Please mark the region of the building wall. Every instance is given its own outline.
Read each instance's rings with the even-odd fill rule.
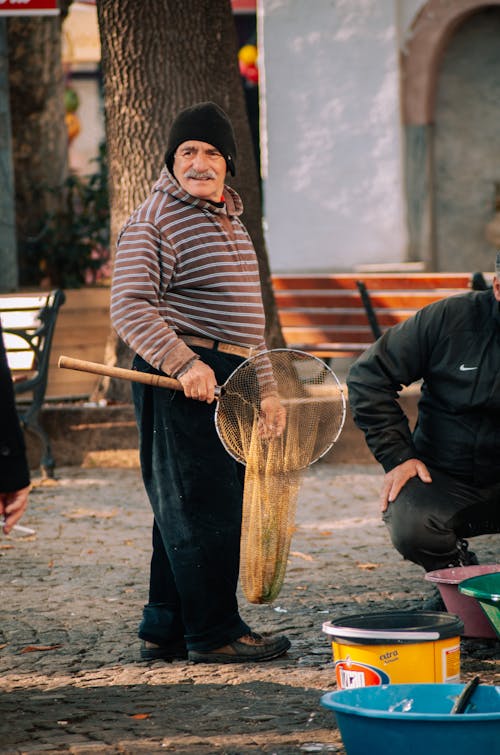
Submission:
[[[395,267],[411,262],[438,270],[488,270],[493,241],[486,239],[488,224],[495,219],[500,227],[499,111],[500,59],[497,49],[499,0],[275,0],[257,0],[261,119],[261,145],[265,230],[272,271],[341,271],[369,265]],[[97,80],[87,69],[89,57],[94,65],[99,58],[96,20],[91,34],[81,19],[74,25],[85,44],[68,39],[65,58],[79,75],[72,82],[80,95],[81,133],[71,146],[71,165],[86,173],[103,132]],[[89,15],[88,5],[81,12]]]
[[[428,0],[411,21],[408,16],[401,57],[402,112],[405,129],[405,184],[409,238],[409,258],[423,261],[432,270],[490,270],[499,236],[495,229],[500,225],[500,136],[498,128],[499,116],[500,56],[498,52],[500,0]]]
[[[94,173],[96,169],[95,161],[101,141],[105,138],[103,104],[100,88],[100,41],[95,3],[74,1],[70,7],[69,13],[63,25],[62,44],[62,56],[68,79],[68,84],[77,92],[79,100],[77,115],[80,125],[80,132],[69,145],[69,162],[72,169],[83,175]]]
[[[264,180],[264,218],[271,266],[273,270],[341,270],[368,263],[397,263],[409,258],[406,228],[399,92],[399,50],[423,0],[307,0],[258,0],[261,104],[261,134]],[[75,2],[65,25],[64,61],[75,74],[70,83],[79,93],[81,131],[69,148],[72,168],[88,174],[104,131],[97,77],[91,75],[100,56],[95,6]]]
[[[486,228],[500,202],[500,6],[480,9],[467,18],[456,30],[443,55],[436,87],[434,149],[435,254],[438,268],[444,270],[492,270],[495,247],[486,238]]]
[[[268,249],[272,270],[346,270],[360,264],[401,262],[407,260],[407,237],[403,196],[404,190],[399,89],[399,48],[410,22],[421,3],[367,0],[261,0],[259,7],[259,47],[266,77],[261,81],[264,205]]]
[[[71,169],[82,175],[90,175],[97,171],[96,159],[98,155],[99,145],[105,138],[103,105],[98,74],[89,72],[84,74],[74,75],[71,80],[71,86],[77,92],[79,99],[79,106],[77,112],[80,123],[80,132],[69,145],[69,160]]]

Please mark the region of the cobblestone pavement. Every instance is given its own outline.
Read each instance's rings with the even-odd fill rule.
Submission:
[[[37,530],[34,536],[18,534],[0,538],[2,589],[0,633],[0,753],[158,753],[209,754],[344,752],[332,713],[319,706],[320,695],[335,688],[332,656],[328,638],[322,631],[323,622],[348,614],[391,609],[417,609],[434,592],[419,568],[402,560],[392,547],[379,519],[377,498],[382,477],[378,465],[340,466],[319,461],[305,473],[285,584],[275,604],[263,606],[250,605],[241,597],[242,616],[258,631],[287,633],[293,644],[288,656],[265,664],[199,665],[183,662],[147,664],[138,660],[137,624],[147,595],[151,516],[137,469],[59,468],[57,480],[36,483],[23,524]],[[461,640],[462,681],[478,673],[483,681],[500,683],[497,641]],[[498,535],[475,539],[474,548],[482,562],[499,560]]]

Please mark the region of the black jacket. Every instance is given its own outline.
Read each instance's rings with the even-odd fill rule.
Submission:
[[[0,492],[4,493],[19,490],[27,486],[30,481],[29,471],[25,451],[24,438],[16,410],[11,375],[8,365],[4,346],[2,328],[0,323]]]
[[[375,457],[387,471],[409,458],[419,458],[430,466],[479,485],[500,482],[500,305],[489,290],[453,296],[427,306],[405,322],[390,329],[358,359],[350,369],[347,381],[350,405],[356,424],[364,431],[367,443]],[[407,419],[397,401],[398,391],[417,380],[423,380],[416,427],[412,435]]]

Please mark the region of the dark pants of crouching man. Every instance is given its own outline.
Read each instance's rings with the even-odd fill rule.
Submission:
[[[425,483],[415,476],[407,482],[395,501],[390,504],[383,518],[389,529],[393,544],[405,558],[422,566],[427,571],[456,566],[477,563],[474,554],[466,550],[467,546],[463,539],[480,535],[500,532],[500,483],[482,487],[471,484],[429,467],[432,478],[432,483]]]
[[[182,392],[133,383],[133,397],[139,433],[141,467],[145,487],[154,513],[153,552],[151,563],[149,602],[145,607],[138,635],[143,639],[162,645],[185,637],[188,650],[210,650],[233,641],[249,632],[249,628],[239,615],[236,593],[238,579],[243,487],[245,467],[233,459],[224,448],[217,434],[214,421],[215,406],[185,398]],[[222,384],[243,360],[239,357],[200,348],[200,356],[215,372],[218,384]],[[136,355],[133,368],[145,372],[157,372],[141,358]]]

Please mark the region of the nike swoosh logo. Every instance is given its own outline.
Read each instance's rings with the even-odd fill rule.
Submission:
[[[476,370],[479,368],[475,366],[469,367],[464,365],[466,364],[461,364],[459,369],[461,370],[459,371],[465,371]]]

